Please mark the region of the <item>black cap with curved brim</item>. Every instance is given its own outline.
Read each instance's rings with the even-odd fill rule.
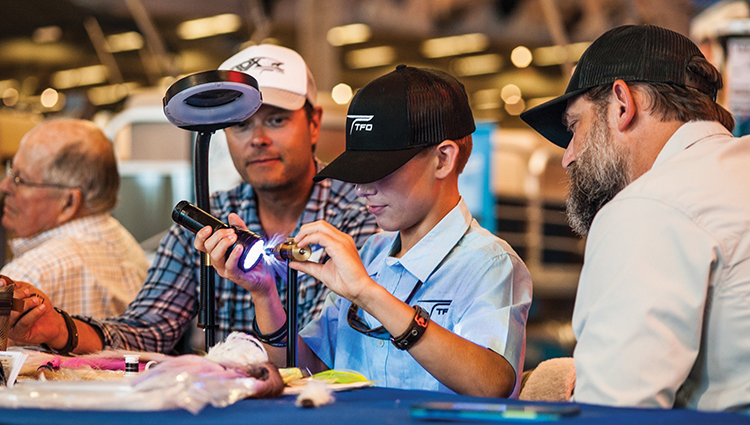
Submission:
[[[314,181],[330,178],[360,184],[374,182],[394,172],[425,148],[439,144],[445,140],[458,140],[470,134],[476,129],[465,89],[455,78],[441,71],[399,65],[395,71],[375,79],[359,90],[352,100],[348,110],[346,132],[346,150],[315,176]]]
[[[688,38],[678,33],[654,25],[629,25],[615,28],[603,34],[590,45],[581,57],[563,95],[533,108],[521,114],[521,119],[543,136],[560,147],[567,148],[572,136],[563,123],[563,116],[567,107],[568,101],[599,85],[610,84],[619,79],[628,82],[639,82],[662,83],[690,87],[716,99],[717,88],[700,75],[688,69],[688,63],[696,56],[704,57],[698,47]]]

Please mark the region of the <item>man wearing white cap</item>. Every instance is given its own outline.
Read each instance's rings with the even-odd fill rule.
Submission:
[[[264,103],[257,112],[243,123],[225,130],[232,161],[244,181],[233,189],[213,194],[210,203],[211,214],[233,225],[244,222],[250,230],[264,236],[288,237],[297,233],[303,224],[323,219],[352,236],[359,247],[377,228],[375,221],[356,194],[352,184],[328,181],[314,183],[313,178],[324,165],[313,156],[321,128],[322,107],[316,106],[316,88],[314,80],[302,57],[291,49],[272,45],[260,45],[246,48],[226,61],[218,68],[246,72],[258,81]],[[121,316],[101,321],[81,317],[66,321],[37,297],[30,297],[26,309],[34,308],[14,325],[11,338],[28,343],[45,343],[52,348],[64,351],[87,352],[109,347],[169,353],[188,328],[191,320],[198,313],[199,253],[193,246],[194,234],[175,224],[162,241],[143,288]],[[251,333],[255,312],[250,292],[232,282],[216,276],[218,338],[222,339],[234,329]],[[318,313],[328,292],[324,285],[310,276],[304,275],[299,278],[299,326],[305,325]],[[274,280],[281,297],[284,301],[287,293],[286,280],[270,272],[256,274],[258,280]],[[313,256],[325,261],[325,253],[313,251]]]

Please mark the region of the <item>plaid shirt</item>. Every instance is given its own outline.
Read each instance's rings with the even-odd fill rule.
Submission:
[[[194,235],[180,226],[173,225],[160,244],[153,264],[137,297],[122,315],[111,319],[100,321],[84,317],[77,317],[102,330],[105,348],[120,348],[156,352],[170,352],[198,312],[200,261],[199,252],[193,247]],[[366,239],[378,230],[374,216],[368,213],[364,204],[355,194],[354,186],[338,181],[325,180],[314,185],[312,193],[293,233],[298,233],[301,225],[323,219],[353,237],[358,247],[362,246]],[[251,333],[254,306],[250,292],[216,274],[216,304],[217,339],[222,340],[233,330]],[[235,212],[244,220],[249,230],[263,235],[258,215],[256,200],[251,185],[243,183],[232,190],[215,194],[211,197],[211,212],[221,220],[227,223],[229,213]],[[310,276],[301,274],[299,278],[298,326],[302,327],[318,314],[329,291],[323,284]],[[287,288],[285,275],[277,280],[277,287],[282,303],[286,302]],[[328,257],[323,253],[320,262],[326,261]]]
[[[15,258],[1,269],[0,273],[13,279],[30,283],[45,293],[54,305],[70,313],[103,318],[121,314],[136,295],[146,275],[149,265],[145,255],[137,242],[121,224],[107,213],[75,219],[29,238],[16,238],[9,242]]]

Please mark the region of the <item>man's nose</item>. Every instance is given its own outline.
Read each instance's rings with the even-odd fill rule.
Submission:
[[[250,141],[251,144],[257,146],[261,146],[270,144],[270,139],[265,129],[262,125],[255,125],[252,131]]]
[[[6,193],[6,194],[11,192],[15,187],[16,186],[12,183],[12,179],[11,176],[4,176],[0,182],[0,192]]]
[[[562,164],[563,168],[567,169],[570,165],[572,163],[576,160],[574,152],[574,142],[572,138],[566,149],[562,159]]]

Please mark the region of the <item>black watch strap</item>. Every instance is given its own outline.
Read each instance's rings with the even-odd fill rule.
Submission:
[[[54,307],[55,311],[56,311],[63,316],[68,334],[68,338],[65,346],[59,350],[54,349],[45,344],[41,344],[42,347],[55,353],[61,355],[68,355],[77,347],[79,338],[77,327],[73,319],[68,313],[61,309]]]
[[[429,314],[424,309],[417,305],[415,307],[415,314],[409,327],[405,332],[397,337],[391,337],[391,340],[395,347],[401,350],[407,350],[417,342],[423,335],[429,323],[430,319]]]

